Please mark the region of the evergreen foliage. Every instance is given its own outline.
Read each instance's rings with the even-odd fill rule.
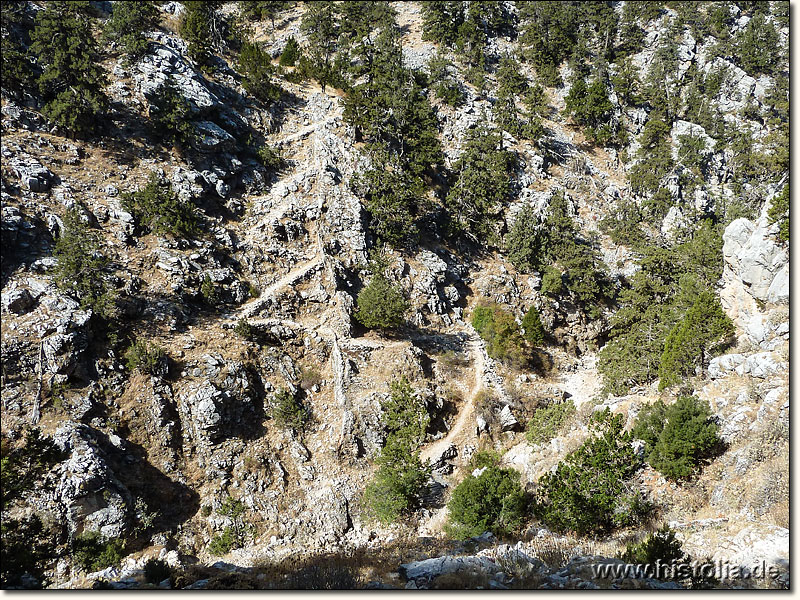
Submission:
[[[137,338],[126,351],[124,355],[127,368],[132,371],[137,371],[151,375],[162,375],[166,374],[167,368],[167,355],[163,348],[157,345],[148,344],[144,339]]]
[[[309,45],[308,60],[306,64],[308,74],[319,82],[324,93],[327,85],[334,83],[336,79],[332,63],[336,49],[339,30],[340,17],[334,2],[325,0],[309,3],[301,22],[301,30],[305,35]]]
[[[662,564],[669,564],[673,562],[682,562],[687,555],[683,552],[681,542],[677,538],[675,532],[665,524],[661,529],[651,534],[644,540],[637,544],[629,543],[621,559],[630,564],[639,564],[656,565],[658,560]]]
[[[768,218],[770,223],[779,223],[778,238],[784,242],[788,243],[790,238],[790,206],[789,185],[786,184],[780,194],[776,195],[772,202],[768,211]]]
[[[695,473],[703,460],[710,457],[720,447],[719,427],[713,420],[708,404],[692,396],[681,396],[674,404],[667,406],[660,400],[642,409],[632,432],[634,438],[643,440],[646,444],[646,459],[651,466],[670,479],[684,479]]]
[[[27,2],[23,0],[9,0],[0,4],[0,81],[3,91],[19,99],[23,92],[32,92],[36,79],[33,65],[27,49],[33,24],[26,14],[26,8]]]
[[[456,178],[447,195],[445,203],[450,215],[452,225],[455,230],[466,234],[476,240],[490,241],[497,236],[495,222],[504,205],[510,198],[512,189],[511,185],[512,181],[510,173],[516,164],[516,157],[514,153],[503,148],[502,135],[483,126],[468,131],[463,152],[455,162],[452,169]]]
[[[103,88],[106,82],[92,28],[92,20],[89,14],[91,4],[87,1],[58,1],[47,2],[44,9],[37,14],[35,28],[31,35],[32,42],[31,49],[43,71],[38,80],[39,89],[46,102],[42,110],[45,117],[71,135],[84,136],[97,133],[103,121],[100,117],[105,113],[108,103]]]
[[[158,173],[152,172],[146,185],[135,192],[122,194],[122,207],[131,213],[138,224],[155,234],[168,234],[182,238],[194,237],[200,233],[199,220],[193,206],[178,199],[177,195],[172,189],[170,182],[160,177]]]
[[[458,79],[453,73],[454,67],[452,62],[440,51],[431,58],[428,65],[431,83],[436,97],[441,99],[450,106],[457,107],[464,103],[466,95],[461,86]]]
[[[291,3],[284,0],[244,0],[239,2],[243,16],[249,19],[260,20],[270,19],[271,27],[275,29],[275,16],[281,11],[287,8]]]
[[[148,49],[149,41],[145,34],[157,27],[160,21],[160,14],[155,2],[151,0],[122,0],[114,4],[112,14],[105,28],[104,33],[107,38],[119,44],[129,61],[133,62],[142,57]]]
[[[742,67],[751,75],[769,74],[776,70],[778,54],[776,50],[780,46],[778,33],[770,22],[766,20],[764,14],[759,12],[752,17],[745,28],[736,37],[736,55]]]
[[[607,409],[592,416],[592,427],[595,435],[560,462],[554,472],[545,474],[540,478],[533,513],[551,529],[561,532],[572,531],[580,535],[605,533],[633,523],[647,512],[647,507],[637,492],[631,490],[630,479],[641,464],[631,445],[631,434],[623,431],[624,415],[614,415]]]
[[[103,319],[112,316],[114,305],[114,293],[106,275],[111,261],[101,252],[99,236],[88,228],[76,208],[68,211],[64,219],[64,228],[56,242],[53,255],[57,260],[53,275],[54,281],[60,290],[78,300],[82,308],[88,308]]]
[[[733,334],[734,326],[730,319],[724,312],[716,295],[706,290],[698,295],[694,303],[680,322],[675,325],[666,337],[664,349],[660,362],[658,374],[660,379],[659,386],[660,390],[679,383],[694,374],[695,367],[703,365],[706,354],[720,348],[725,339]]]
[[[221,300],[217,287],[214,282],[208,274],[205,274],[201,282],[200,289],[200,295],[204,303],[211,307],[217,306]]]
[[[405,170],[399,162],[399,158],[396,154],[376,149],[372,152],[373,168],[355,175],[350,183],[357,195],[364,199],[364,205],[370,216],[369,226],[380,242],[385,242],[397,248],[414,242],[416,232],[415,219],[425,204],[425,191],[423,181]]]
[[[188,143],[194,139],[196,135],[194,127],[190,121],[191,109],[189,104],[182,94],[173,76],[171,74],[154,92],[153,97],[150,102],[149,113],[154,134],[158,138],[165,142],[184,144]]]
[[[409,304],[399,287],[392,284],[383,273],[375,273],[367,286],[362,289],[357,298],[358,309],[355,315],[356,319],[367,328],[385,331],[395,329],[403,325],[405,314],[408,310]]]
[[[387,433],[386,442],[376,461],[378,468],[373,479],[364,491],[364,502],[377,519],[385,523],[393,522],[417,506],[422,492],[430,474],[430,468],[422,464],[418,449],[424,440],[429,422],[429,416],[423,401],[415,394],[407,379],[404,377],[391,383],[390,390],[390,398],[382,405],[384,425]]]
[[[290,66],[294,67],[300,57],[301,52],[299,44],[293,36],[288,39],[285,47],[280,56],[279,61],[279,66]]]
[[[545,269],[541,291],[558,297],[566,292],[591,316],[596,317],[612,292],[604,267],[596,249],[578,237],[578,230],[570,214],[568,203],[562,191],[552,195],[543,223],[532,207],[526,206],[518,215],[506,240],[506,251],[511,262],[519,270],[523,272]],[[557,265],[564,270],[557,269]]]
[[[302,432],[310,419],[310,414],[308,408],[293,394],[287,390],[279,390],[273,395],[271,403],[271,415],[277,425],[283,428],[297,432]]]
[[[473,312],[471,323],[480,336],[485,340],[487,353],[490,357],[507,362],[517,367],[523,366],[529,359],[529,354],[524,342],[522,335],[513,315],[496,304],[477,306]]]
[[[714,318],[713,330],[722,336],[727,327],[707,295],[722,275],[722,239],[720,227],[704,220],[689,238],[665,248],[647,245],[641,248],[640,269],[619,293],[617,299],[619,308],[612,318],[609,341],[599,354],[598,367],[604,378],[607,392],[624,395],[632,387],[650,383],[658,377],[667,337],[702,295],[706,313]],[[684,350],[696,352],[695,342],[687,340],[673,346],[665,365],[673,365],[671,357]],[[708,338],[703,334],[702,349],[709,349],[720,340]]]
[[[532,305],[528,310],[523,318],[521,325],[524,332],[524,337],[531,345],[536,346],[543,345],[545,338],[545,333],[538,310]]]
[[[449,529],[459,537],[466,538],[480,535],[489,530],[496,535],[508,535],[520,529],[525,519],[528,499],[520,484],[520,473],[513,469],[487,465],[479,476],[470,475],[455,488],[448,504],[450,522]]]
[[[527,426],[526,438],[529,443],[534,444],[543,444],[549,442],[560,432],[575,413],[575,406],[573,402],[567,401],[568,402],[554,403],[542,408],[538,408],[534,413]]]
[[[247,42],[241,45],[239,56],[239,71],[243,76],[242,84],[246,91],[264,103],[270,103],[279,99],[281,94],[281,88],[271,83],[270,78],[274,71],[269,54],[263,50],[259,44]]]
[[[84,532],[74,538],[72,544],[72,557],[86,572],[94,572],[118,565],[125,555],[123,539],[115,538],[108,538],[97,532]]]
[[[583,78],[579,77],[572,85],[568,94],[565,99],[565,112],[571,116],[575,122],[583,127],[589,139],[598,145],[606,145],[614,140],[615,132],[614,125],[611,121],[613,106],[610,101],[604,84],[601,80],[596,78],[587,86]]]
[[[178,32],[186,42],[190,58],[202,69],[209,69],[211,65],[211,60],[214,50],[219,49],[223,43],[225,32],[222,20],[217,11],[223,4],[221,0],[184,0],[185,13]]]

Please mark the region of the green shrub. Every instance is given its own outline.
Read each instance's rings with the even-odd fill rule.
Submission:
[[[409,308],[409,304],[399,287],[394,285],[382,274],[378,273],[373,276],[368,285],[363,288],[358,295],[357,300],[358,309],[354,316],[364,326],[371,329],[378,329],[384,331],[398,328],[404,324],[404,316]]]
[[[258,329],[249,323],[246,319],[243,318],[239,320],[234,328],[234,332],[243,339],[249,341],[254,341],[258,334]]]
[[[300,432],[304,430],[310,419],[310,415],[306,406],[287,390],[280,390],[273,395],[271,403],[271,416],[280,427]]]
[[[674,561],[679,562],[684,560],[686,556],[682,550],[681,543],[676,537],[675,533],[665,524],[660,530],[650,534],[643,542],[627,544],[626,549],[621,558],[628,563],[635,564],[645,564],[654,565],[659,561],[663,564],[668,564]]]
[[[165,142],[186,144],[192,141],[196,136],[196,132],[191,120],[191,110],[188,100],[184,97],[173,76],[170,74],[164,82],[154,91],[149,103],[149,114],[154,135]]]
[[[532,345],[537,346],[543,344],[545,339],[545,334],[539,313],[535,306],[531,306],[526,313],[522,321],[521,325],[524,331],[524,338]]]
[[[493,450],[482,450],[474,453],[470,460],[469,467],[472,470],[479,469],[485,467],[494,467],[499,466],[502,456],[500,452]]]
[[[554,438],[575,413],[575,406],[573,402],[569,401],[564,403],[552,404],[546,407],[537,409],[530,420],[527,427],[526,439],[532,444],[544,444]]]
[[[237,537],[233,528],[231,527],[226,527],[221,533],[213,536],[208,546],[209,553],[215,556],[221,556],[226,554],[233,549],[238,547]]]
[[[216,285],[209,275],[205,274],[200,286],[200,294],[203,300],[207,305],[212,307],[216,306],[220,303],[221,299]]]
[[[519,367],[523,365],[530,359],[519,328],[512,314],[497,305],[491,305],[479,306],[474,309],[472,317],[472,325],[486,343],[487,354],[491,357]]]
[[[519,530],[525,519],[527,498],[520,484],[520,473],[512,469],[500,468],[496,466],[489,466],[477,477],[470,475],[455,488],[448,504],[450,516],[449,530],[459,537],[471,537],[479,535],[486,531],[490,531],[497,535],[507,535]]]
[[[296,40],[292,35],[287,41],[286,45],[279,58],[279,64],[282,66],[295,66],[296,63],[300,56],[300,46]]]
[[[123,193],[121,203],[124,209],[131,213],[139,225],[156,234],[170,234],[177,237],[194,237],[200,233],[199,220],[192,205],[179,200],[170,183],[154,172],[149,176],[147,184],[142,188],[132,193]]]
[[[712,415],[707,404],[692,396],[680,396],[674,405],[666,406],[660,401],[642,409],[632,433],[633,437],[646,441],[646,458],[650,465],[670,479],[686,478],[692,475],[704,459],[708,458],[720,447],[719,426],[711,420]]]
[[[286,161],[280,150],[277,150],[267,145],[261,145],[256,151],[256,155],[260,163],[266,168],[276,172],[281,171],[286,165]]]
[[[125,351],[124,358],[127,368],[131,371],[137,371],[152,375],[165,375],[168,369],[168,358],[164,349],[156,345],[151,345],[141,338],[137,338],[131,346]]]
[[[607,409],[592,416],[592,425],[595,435],[559,463],[555,471],[540,477],[534,509],[536,516],[550,528],[557,531],[572,531],[580,535],[607,532],[619,527],[630,525],[647,513],[649,508],[636,491],[632,491],[631,478],[641,463],[631,445],[631,433],[623,432],[624,420],[623,415],[614,415]]]
[[[72,547],[72,555],[75,561],[88,572],[96,572],[112,566],[117,566],[124,556],[124,541],[118,538],[106,538],[97,532],[85,532],[73,538]]]
[[[144,566],[144,573],[145,581],[152,584],[158,584],[172,576],[172,569],[166,562],[160,559],[149,559]]]
[[[77,209],[70,209],[64,219],[64,228],[56,242],[53,255],[57,260],[53,275],[56,286],[63,292],[77,299],[82,308],[89,308],[96,314],[103,318],[109,318],[114,310],[114,292],[107,279],[106,272],[110,265],[110,260],[101,252],[100,238],[83,220]]]

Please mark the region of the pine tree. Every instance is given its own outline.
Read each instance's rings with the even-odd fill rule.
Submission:
[[[737,37],[736,44],[737,54],[744,69],[751,75],[769,74],[776,70],[779,45],[779,37],[773,25],[765,19],[764,15],[759,12],[749,21],[746,27]]]
[[[456,178],[448,193],[445,201],[454,228],[486,243],[496,235],[494,219],[511,194],[511,173],[517,159],[512,152],[503,149],[502,138],[498,132],[489,130],[486,126],[480,126],[468,132],[464,150],[452,166]]]
[[[246,18],[260,20],[269,19],[273,30],[275,27],[275,16],[282,10],[286,9],[290,3],[284,0],[243,0],[239,2],[242,13]]]
[[[2,64],[0,71],[0,80],[3,91],[18,96],[23,92],[30,92],[34,86],[35,78],[33,71],[34,67],[26,50],[28,39],[32,25],[31,20],[26,17],[26,2],[22,0],[10,0],[0,4],[0,57]]]
[[[195,129],[190,121],[191,109],[188,103],[171,74],[155,91],[150,101],[149,112],[152,127],[156,136],[167,142],[176,142],[180,144],[185,144],[191,141],[195,136]]]
[[[309,59],[308,64],[312,66],[312,70],[309,74],[319,81],[324,94],[326,86],[334,81],[335,77],[333,70],[333,59],[340,27],[338,10],[334,2],[326,0],[310,3],[303,15],[301,23],[301,29],[306,36],[309,46]]]
[[[545,333],[539,313],[535,306],[531,306],[526,313],[521,324],[524,331],[524,336],[527,341],[534,346],[538,346],[544,343]]]
[[[789,216],[790,210],[789,184],[786,184],[781,192],[772,201],[768,213],[769,223],[779,222],[779,228],[778,236],[780,240],[788,243],[790,238],[790,220]]]
[[[107,108],[107,99],[102,89],[106,81],[93,33],[89,2],[81,1],[71,2],[60,0],[47,3],[46,8],[36,16],[36,26],[31,37],[33,42],[31,49],[43,70],[38,82],[41,93],[47,101],[42,112],[50,120],[71,134],[81,136],[97,132],[102,122],[101,116]]]
[[[285,47],[280,56],[279,63],[282,66],[295,66],[300,56],[300,47],[296,39],[293,36],[288,39]]]
[[[612,414],[607,407],[603,412],[595,412],[591,420],[592,437],[558,464],[556,470],[541,476],[538,485],[534,513],[551,529],[562,532],[571,530],[579,535],[607,532],[634,523],[641,515],[645,507],[639,495],[632,490],[631,479],[641,463],[632,449],[630,432],[624,432],[624,415]]]
[[[99,236],[84,223],[76,209],[68,211],[64,219],[64,228],[56,242],[54,253],[57,263],[54,273],[54,281],[61,290],[77,299],[83,308],[90,308],[96,314],[104,318],[111,317],[113,309],[113,292],[105,274],[111,262],[101,251]]]
[[[370,153],[373,167],[365,172],[354,176],[351,184],[358,195],[364,199],[364,204],[370,216],[369,227],[382,242],[398,247],[409,244],[414,240],[416,232],[414,221],[419,208],[424,204],[424,181],[406,171],[400,163],[397,156],[384,150],[377,149]]]
[[[455,44],[460,26],[464,23],[465,14],[462,1],[422,1],[423,39],[439,42],[451,47]]]
[[[105,30],[106,37],[118,43],[129,60],[132,62],[144,55],[147,50],[149,42],[144,34],[156,28],[160,21],[159,11],[155,3],[151,0],[122,0],[114,4],[113,11]]]
[[[711,292],[706,291],[700,294],[684,317],[670,332],[666,339],[663,353],[659,367],[659,389],[661,390],[678,383],[693,375],[696,366],[702,365],[707,352],[711,351],[733,333],[734,328],[730,319],[724,312],[717,297]]]
[[[422,464],[419,449],[425,438],[429,422],[429,416],[425,404],[414,392],[407,379],[404,377],[390,384],[390,398],[382,404],[383,421],[386,431],[386,442],[376,461],[379,467],[374,478],[365,490],[365,502],[379,520],[387,523],[394,522],[401,516],[418,505],[420,495],[429,477],[430,468]]]
[[[239,69],[243,77],[243,87],[252,95],[263,102],[268,103],[279,100],[281,92],[280,88],[272,83],[270,79],[274,71],[269,54],[262,49],[258,44],[246,42],[242,45],[239,56]]]
[[[223,40],[224,34],[220,18],[217,14],[217,10],[222,4],[221,0],[185,0],[184,5],[186,11],[180,26],[180,35],[187,43],[189,56],[200,68],[209,68],[213,51],[220,48]]]
[[[404,324],[404,316],[410,306],[399,288],[395,286],[381,273],[377,273],[372,278],[369,284],[362,289],[357,298],[358,309],[355,315],[356,319],[366,327],[385,331],[398,328]]]

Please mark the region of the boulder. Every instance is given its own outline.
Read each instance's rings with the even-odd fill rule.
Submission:
[[[234,146],[236,141],[234,137],[225,130],[215,123],[211,121],[200,121],[195,123],[196,136],[193,140],[193,144],[198,151],[206,153],[217,153],[231,150]]]
[[[511,431],[515,429],[519,426],[519,422],[513,414],[509,405],[505,405],[501,411],[499,416],[501,425],[503,431]]]
[[[11,159],[9,163],[14,172],[20,180],[22,187],[33,192],[45,192],[49,190],[54,177],[52,172],[47,169],[36,159],[28,155],[20,155]]]
[[[446,574],[457,574],[472,575],[481,573],[491,576],[501,571],[501,567],[496,563],[487,557],[473,556],[464,556],[460,557],[450,556],[445,556],[403,564],[399,568],[400,575],[410,582],[414,582],[418,588],[427,587],[435,579]]]

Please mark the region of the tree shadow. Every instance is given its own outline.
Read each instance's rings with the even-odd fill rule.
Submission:
[[[92,434],[106,456],[108,464],[117,478],[130,492],[134,498],[143,498],[151,509],[157,509],[157,514],[151,528],[158,531],[176,531],[178,526],[190,519],[200,508],[199,494],[185,484],[174,480],[163,473],[148,461],[145,447],[125,439],[121,448],[112,443],[108,435],[93,428]],[[137,548],[146,546],[146,539],[134,544]]]

